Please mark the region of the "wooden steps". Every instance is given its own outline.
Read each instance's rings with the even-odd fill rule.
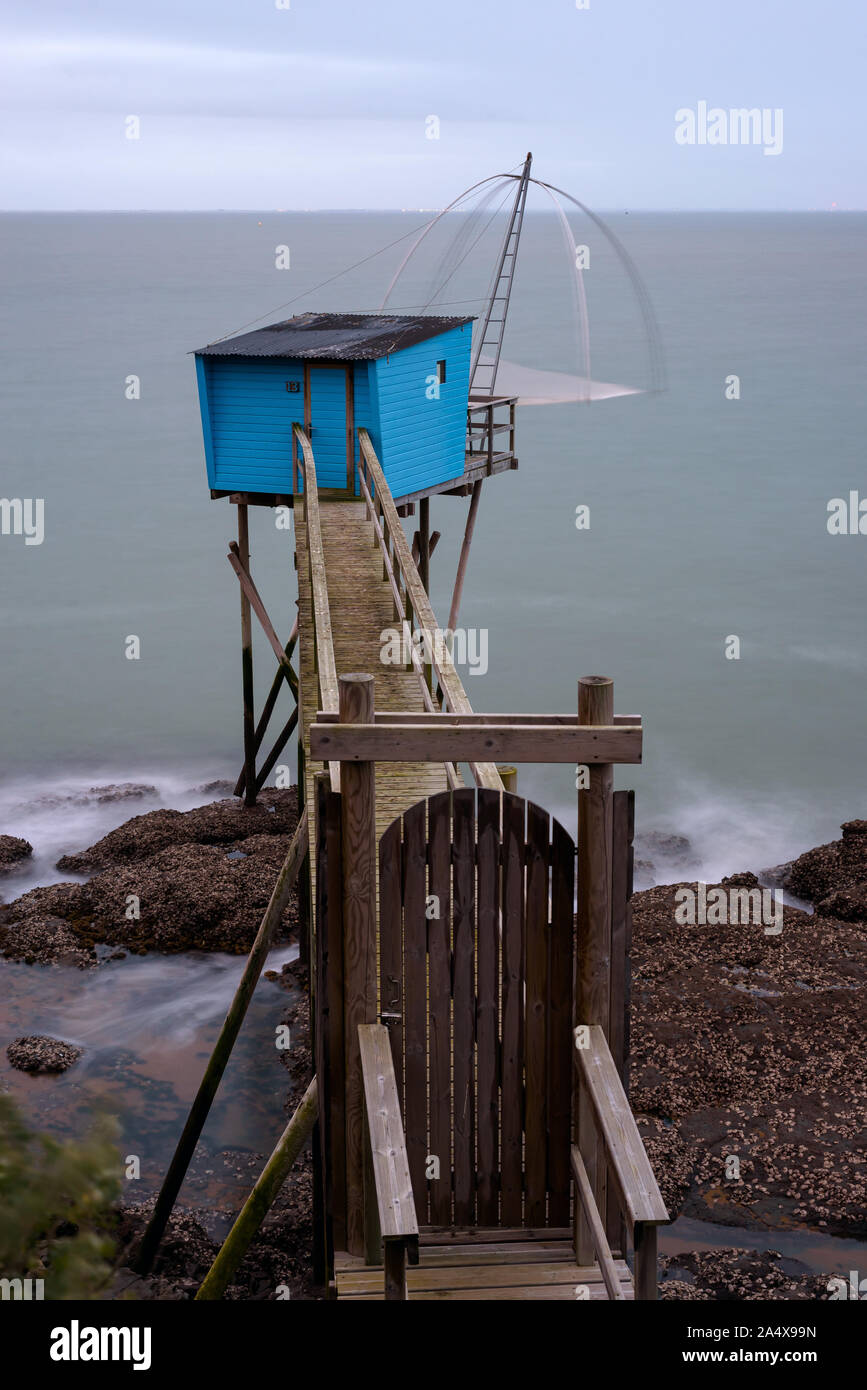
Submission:
[[[608,1297],[598,1265],[580,1266],[576,1263],[570,1232],[560,1229],[526,1231],[489,1228],[448,1232],[426,1229],[421,1232],[420,1264],[407,1270],[409,1300],[495,1301],[504,1300],[552,1301],[604,1300]],[[384,1300],[384,1274],[382,1266],[366,1266],[363,1258],[336,1251],[335,1268],[339,1301]],[[632,1276],[624,1260],[614,1261],[624,1299],[633,1299]]]

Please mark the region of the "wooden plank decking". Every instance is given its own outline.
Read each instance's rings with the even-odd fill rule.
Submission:
[[[569,1230],[556,1228],[545,1230],[480,1228],[450,1231],[422,1230],[419,1265],[407,1270],[409,1300],[489,1301],[510,1300],[576,1301],[579,1297],[605,1301],[607,1294],[598,1265],[580,1266],[576,1263]],[[382,1266],[366,1266],[363,1258],[336,1252],[335,1257],[338,1301],[382,1301],[384,1297],[384,1274]],[[623,1260],[614,1262],[623,1298],[634,1299],[631,1273]]]
[[[382,557],[363,503],[320,498],[319,506],[336,673],[366,672],[374,676],[376,710],[422,712],[424,708],[418,679],[413,671],[380,662],[382,630],[397,627],[390,586],[382,577]],[[444,764],[416,763],[378,763],[376,770],[376,823],[377,841],[394,818],[414,803],[448,787]],[[318,702],[318,687],[313,658],[311,599],[303,508],[296,508],[295,521],[299,598],[300,722],[306,756],[309,751],[309,726],[314,721]],[[314,773],[322,768],[305,757],[306,793],[311,839],[311,862],[315,861]]]

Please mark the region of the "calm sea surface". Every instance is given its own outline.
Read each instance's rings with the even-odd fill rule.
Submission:
[[[488,630],[488,673],[464,679],[476,710],[574,710],[579,674],[611,674],[619,711],[644,715],[646,762],[617,778],[637,790],[640,825],[690,835],[708,874],[775,863],[835,835],[839,821],[865,814],[867,632],[864,615],[867,536],[829,536],[827,501],[867,487],[864,325],[867,320],[867,215],[658,215],[618,212],[606,218],[639,267],[657,315],[669,389],[585,405],[524,408],[519,412],[519,469],[485,485],[460,622]],[[268,312],[425,221],[419,214],[269,214],[9,215],[0,218],[6,298],[0,380],[0,494],[45,500],[44,544],[0,535],[0,829],[34,840],[43,881],[61,847],[75,850],[127,815],[156,803],[190,804],[200,783],[236,773],[241,760],[238,586],[225,557],[235,510],[208,497],[191,350],[256,318],[275,319],[303,309],[375,309],[407,242],[281,312]],[[571,283],[555,218],[537,213],[526,220],[505,354],[511,361],[554,370],[577,370]],[[643,330],[623,273],[592,227],[574,228],[592,252],[587,281],[594,377],[642,386],[648,382]],[[280,633],[289,635],[296,594],[291,539],[265,510],[251,513],[253,572]],[[433,564],[433,604],[445,622],[467,502],[434,498],[431,524],[444,533]],[[573,824],[574,771],[553,767],[522,770],[521,789]],[[95,783],[133,779],[156,785],[158,796],[145,804],[82,810],[74,795]],[[492,261],[480,276],[467,259],[439,297],[445,312],[477,312]],[[435,253],[398,287],[389,308],[424,306],[440,266]],[[270,683],[274,660],[258,642],[258,697]],[[291,246],[291,270],[275,269],[276,245]],[[127,375],[141,377],[141,400],[124,398]],[[590,530],[575,530],[577,505],[590,506]],[[125,639],[140,637],[141,660],[125,659]],[[728,375],[740,377],[740,400],[725,399]],[[726,638],[740,637],[740,660],[725,659]]]

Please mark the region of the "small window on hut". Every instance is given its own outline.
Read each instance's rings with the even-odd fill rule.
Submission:
[[[446,360],[439,360],[437,363],[437,379],[440,384],[446,383]]]

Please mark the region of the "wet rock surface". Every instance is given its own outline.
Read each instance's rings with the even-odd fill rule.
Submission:
[[[685,926],[675,920],[676,890],[695,883],[654,888],[634,896],[631,1098],[672,1218],[678,1214],[743,1228],[806,1227],[832,1236],[867,1236],[867,1058],[863,1044],[867,997],[867,920],[784,908],[782,932],[768,935],[762,924]],[[792,891],[827,903],[832,892],[848,892],[852,901],[864,870],[865,822],[856,822],[858,829],[836,844],[809,853],[793,864]],[[754,876],[744,874],[725,881],[726,886],[755,886]]]
[[[193,843],[204,845],[230,845],[255,835],[283,835],[292,833],[297,822],[295,788],[285,790],[266,790],[261,792],[256,807],[246,807],[236,798],[216,801],[186,812],[164,809],[131,818],[85,851],[61,857],[56,866],[63,872],[94,874],[106,869],[144,860],[165,849]]]
[[[20,867],[22,861],[30,857],[33,852],[33,847],[26,839],[4,834],[0,836],[0,875],[11,872]]]
[[[250,949],[298,820],[295,789],[262,793],[260,805],[248,809],[235,802],[218,802],[187,812],[157,811],[130,820],[88,850],[59,862],[68,870],[95,874],[87,883],[68,882],[36,888],[0,908],[0,952],[11,958],[43,962],[57,960],[73,949],[81,954],[77,964],[97,959],[92,952],[96,942],[140,952],[150,949],[169,952],[193,949],[245,953]],[[294,895],[284,915],[281,934],[288,935],[298,918]]]
[[[91,946],[82,943],[70,925],[62,918],[47,912],[38,912],[15,920],[10,915],[9,926],[2,925],[2,909],[0,909],[0,953],[10,959],[32,964],[67,964],[83,968],[95,967],[97,963],[96,954]]]
[[[60,1073],[69,1069],[82,1055],[82,1050],[66,1042],[44,1035],[29,1035],[15,1040],[7,1046],[6,1051],[10,1064],[17,1069],[31,1074]]]
[[[300,1156],[222,1298],[232,1301],[306,1299],[323,1294],[312,1284],[312,1162],[309,1149]],[[104,1297],[111,1299],[193,1300],[222,1243],[207,1232],[214,1219],[213,1208],[177,1208],[171,1217],[149,1276],[138,1276],[132,1266],[155,1199],[122,1207],[115,1235],[117,1247],[115,1276]],[[269,1155],[256,1155],[250,1176],[251,1188]],[[222,1214],[228,1223],[238,1212],[226,1210]]]
[[[723,1248],[710,1252],[690,1252],[660,1259],[659,1299],[696,1301],[828,1299],[827,1280],[812,1274],[796,1261],[783,1259],[778,1252],[771,1250],[760,1252]]]
[[[818,915],[841,916],[835,908],[845,901],[856,901],[862,911],[861,918],[851,914],[842,920],[867,922],[867,914],[863,910],[867,904],[867,820],[853,820],[843,824],[841,839],[808,851],[790,864],[785,886],[797,896],[815,904]]]

